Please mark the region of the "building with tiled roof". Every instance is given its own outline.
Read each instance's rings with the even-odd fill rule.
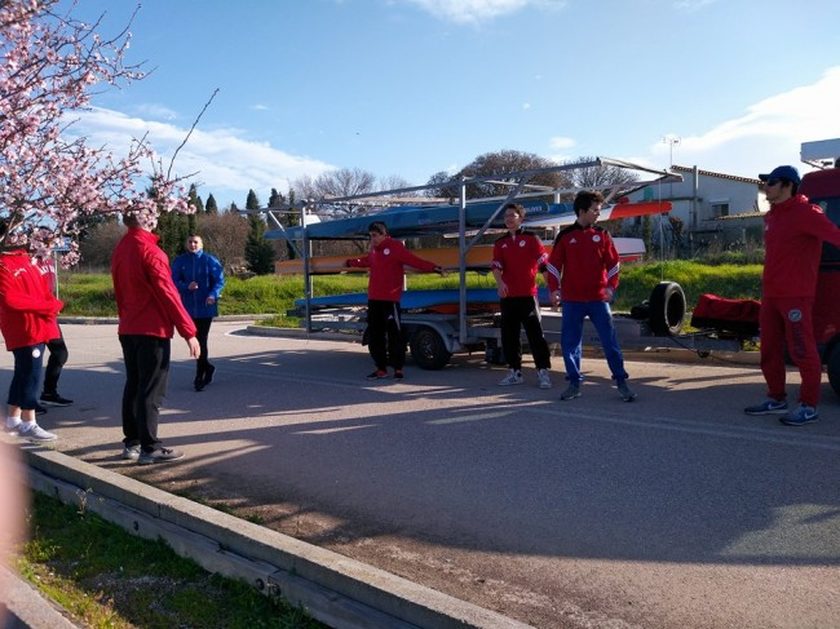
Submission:
[[[762,240],[762,213],[769,209],[763,194],[759,192],[759,179],[705,170],[695,167],[672,165],[671,170],[684,176],[682,182],[651,186],[629,196],[631,201],[655,200],[659,199],[671,201],[673,209],[665,221],[671,227],[676,222],[681,222],[683,243],[690,249],[701,248],[716,241],[725,245],[737,241],[743,242],[749,239]]]

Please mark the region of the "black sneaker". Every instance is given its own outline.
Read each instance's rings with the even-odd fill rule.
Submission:
[[[205,386],[211,383],[213,379],[214,373],[216,369],[214,365],[208,365],[205,373],[203,382]]]
[[[396,379],[400,379],[398,380],[404,379],[404,373],[402,369],[395,369],[394,371],[393,378]]]
[[[166,448],[162,448],[149,452],[141,452],[137,460],[139,465],[145,465],[157,463],[164,463],[174,461],[184,457],[184,453],[178,450]]]
[[[388,376],[387,371],[383,370],[377,370],[365,376],[369,380],[385,379]]]
[[[73,404],[73,400],[65,398],[57,393],[49,393],[43,392],[40,397],[40,402],[46,406],[65,407]]]
[[[38,403],[37,402],[34,410],[35,410],[36,415],[42,415],[44,414],[48,411],[45,407]]]
[[[205,381],[203,377],[199,376],[195,376],[197,377],[194,380],[194,388],[196,392],[202,391],[205,385]]]

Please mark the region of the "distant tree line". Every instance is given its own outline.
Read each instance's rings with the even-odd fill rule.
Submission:
[[[202,235],[206,250],[218,256],[230,274],[273,274],[275,260],[295,256],[293,251],[284,241],[266,241],[265,233],[269,226],[264,210],[269,209],[285,228],[300,225],[301,203],[317,201],[320,213],[326,218],[339,218],[367,214],[382,207],[383,201],[374,198],[352,202],[327,202],[332,199],[412,187],[408,181],[395,175],[380,179],[368,171],[357,168],[344,168],[324,173],[315,178],[306,176],[293,181],[287,197],[273,187],[266,206],[262,206],[255,190],[249,191],[242,211],[234,201],[222,212],[211,192],[203,202],[195,185],[190,187],[188,203],[195,211],[191,214],[162,213],[158,225],[160,245],[171,258],[183,252],[187,236],[193,232]],[[454,200],[459,196],[460,182],[465,178],[493,176],[503,180],[508,173],[555,167],[557,163],[534,154],[511,150],[504,150],[480,155],[453,175],[443,171],[431,175],[426,184],[431,187],[418,195]],[[552,189],[565,189],[629,183],[636,179],[633,173],[616,167],[606,166],[535,174],[528,183]],[[80,242],[83,267],[99,270],[109,267],[111,252],[125,230],[115,219],[89,224]],[[511,186],[496,180],[469,184],[466,189],[467,198],[507,195]],[[358,251],[358,247],[345,243],[332,246],[330,253]],[[592,157],[579,157],[575,162],[594,161]],[[395,196],[419,196],[410,192]]]

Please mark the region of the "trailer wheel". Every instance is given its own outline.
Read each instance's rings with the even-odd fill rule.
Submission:
[[[652,290],[649,300],[649,323],[651,330],[655,335],[664,336],[669,336],[678,334],[682,328],[683,322],[686,312],[686,298],[680,285],[674,282],[662,281]]]
[[[498,365],[502,365],[506,364],[505,356],[502,348],[497,345],[492,345],[488,343],[485,349],[485,362],[489,364]]]
[[[451,354],[447,349],[443,341],[437,331],[427,326],[420,326],[412,335],[409,342],[411,354],[414,360],[421,368],[429,370],[439,370],[446,366],[451,358]]]
[[[840,342],[833,347],[826,363],[829,380],[832,388],[837,395],[840,395]]]

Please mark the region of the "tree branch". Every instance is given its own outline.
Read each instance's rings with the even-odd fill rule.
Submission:
[[[191,135],[197,126],[201,118],[219,91],[219,88],[216,88],[194,121],[182,143],[178,146],[173,155],[167,172],[166,179],[169,180],[171,176],[171,172],[174,164],[175,159],[180,150],[185,146]]]

